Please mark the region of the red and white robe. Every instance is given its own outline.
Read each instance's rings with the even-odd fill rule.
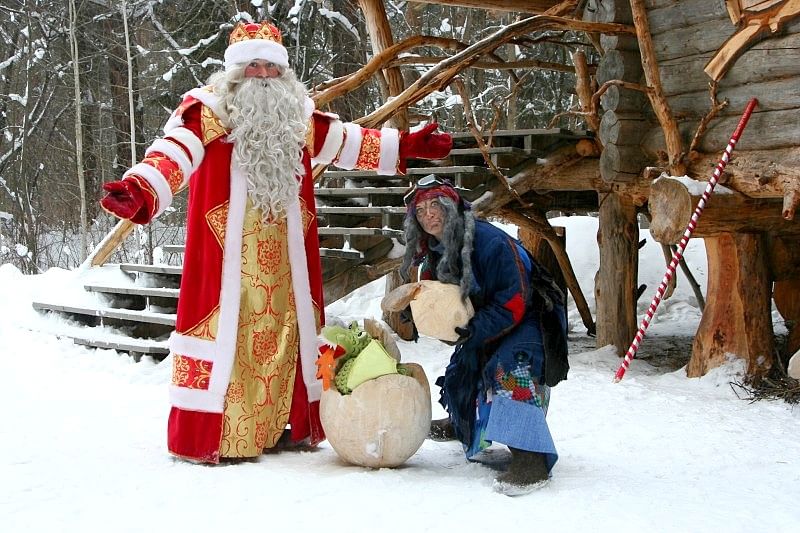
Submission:
[[[308,133],[302,154],[305,172],[298,201],[287,207],[287,216],[265,223],[248,198],[246,177],[233,158],[233,145],[227,141],[227,116],[209,87],[190,91],[164,127],[165,135],[150,146],[143,161],[128,170],[123,179],[137,180],[147,194],[146,205],[131,220],[143,224],[165,211],[177,190],[190,186],[186,244],[176,327],[170,341],[173,370],[170,398],[172,406],[168,426],[168,446],[171,453],[191,460],[215,463],[222,457],[254,457],[276,444],[288,422],[293,442],[308,438],[313,445],[325,439],[318,413],[321,385],[316,378],[317,334],[324,319],[321,270],[311,167],[316,164],[334,164],[340,168],[377,170],[383,174],[395,174],[399,161],[399,133],[393,129],[372,130],[340,121],[337,116],[313,110],[313,101],[307,100]]]

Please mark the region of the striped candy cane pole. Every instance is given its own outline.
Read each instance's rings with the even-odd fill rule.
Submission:
[[[615,375],[614,382],[618,383],[622,379],[632,360],[635,356],[642,340],[671,279],[675,274],[676,268],[683,256],[684,251],[702,213],[718,181],[720,176],[730,159],[733,150],[757,103],[757,99],[753,98],[749,101],[741,118],[704,191],[688,224],[663,278],[657,289],[656,293],[622,362]]]

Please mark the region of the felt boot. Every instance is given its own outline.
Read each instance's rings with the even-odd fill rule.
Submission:
[[[431,421],[428,437],[432,440],[442,442],[456,440],[455,432],[449,417],[440,419]]]
[[[507,470],[496,477],[493,486],[494,491],[505,495],[512,496],[527,494],[545,485],[549,478],[545,454],[508,447],[512,454],[512,460]]]

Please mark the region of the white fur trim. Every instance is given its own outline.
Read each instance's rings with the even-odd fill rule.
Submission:
[[[164,125],[163,130],[165,133],[179,127],[183,126],[184,122],[182,116],[183,115],[178,115],[178,110],[176,109],[170,116],[168,120]]]
[[[223,413],[224,409],[224,402],[225,394],[215,394],[208,390],[193,389],[171,385],[169,386],[169,396],[171,405],[175,407],[187,410],[214,413]]]
[[[231,189],[224,245],[220,297],[220,311],[218,332],[216,341],[207,341],[175,333],[170,336],[170,348],[173,354],[185,354],[195,358],[213,362],[208,390],[190,389],[173,385],[170,388],[170,401],[173,406],[194,411],[222,413],[224,408],[224,399],[227,391],[234,362],[240,300],[242,231],[247,197],[246,179],[232,156],[231,165]]]
[[[179,145],[164,139],[156,139],[145,152],[145,157],[154,152],[161,152],[175,162],[178,166],[183,174],[183,181],[184,183],[193,171],[191,160],[184,150]]]
[[[147,181],[157,194],[158,202],[158,207],[156,212],[153,217],[154,218],[160,215],[171,203],[173,196],[166,178],[155,168],[144,163],[138,163],[123,174],[123,179],[128,176],[134,174],[139,176]]]
[[[332,120],[329,125],[329,129],[322,147],[312,160],[312,166],[319,164],[327,164],[331,163],[338,153],[342,145],[344,134],[344,127],[341,121],[337,120]]]
[[[247,180],[233,154],[231,159],[230,182],[231,189],[225,235],[220,296],[220,312],[217,339],[217,358],[213,366],[209,390],[224,395],[227,390],[234,362],[240,302],[242,232],[244,221],[247,197]]]
[[[170,351],[176,354],[185,355],[193,358],[212,362],[216,360],[216,342],[185,335],[175,332],[170,335],[169,342]]]
[[[201,140],[189,129],[183,127],[179,127],[173,129],[166,133],[166,138],[171,138],[183,145],[188,149],[192,164],[190,174],[198,168],[204,156],[205,150]]]
[[[351,170],[355,167],[360,151],[363,136],[361,127],[356,124],[348,122],[344,126],[346,133],[343,148],[337,161],[335,162],[336,166],[345,170]]]
[[[382,128],[381,131],[380,157],[377,172],[380,175],[396,175],[399,157],[399,130],[392,128]]]
[[[309,403],[321,399],[322,386],[320,381],[316,379],[316,362],[318,355],[318,348],[315,317],[311,294],[301,212],[299,201],[294,201],[287,207],[287,241],[294,298],[298,320],[299,344],[299,353],[303,375],[303,380],[307,390],[307,396]]]
[[[241,41],[228,46],[224,54],[224,66],[226,71],[230,70],[238,64],[245,63],[258,59],[269,61],[285,68],[289,67],[288,58],[288,53],[285,47],[274,41],[263,39],[249,39],[251,40]]]
[[[309,120],[313,114],[315,110],[315,104],[313,100],[306,95],[304,101],[304,117]]]
[[[225,110],[221,99],[207,88],[195,88],[185,93],[184,97],[191,96],[195,98],[210,108],[215,115],[222,121],[223,125],[227,126],[230,124],[229,115]]]

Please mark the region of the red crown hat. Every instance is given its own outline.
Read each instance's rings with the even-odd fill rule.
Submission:
[[[224,54],[224,65],[226,70],[230,70],[236,65],[249,62],[258,59],[269,61],[285,68],[289,67],[288,58],[288,52],[282,44],[282,38],[280,30],[275,26],[267,22],[257,23],[247,23],[239,22],[234,28],[229,37],[229,45]]]

